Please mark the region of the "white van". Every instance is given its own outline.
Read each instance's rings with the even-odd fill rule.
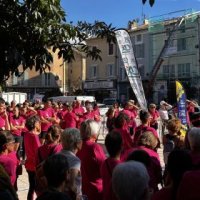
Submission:
[[[90,103],[95,102],[95,97],[93,96],[58,96],[54,97],[51,97],[47,99],[50,100],[54,102],[70,103],[72,103],[74,100],[85,101],[83,102],[87,101],[92,102]]]

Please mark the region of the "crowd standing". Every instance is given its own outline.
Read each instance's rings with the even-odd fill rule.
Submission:
[[[87,101],[84,105],[79,101],[75,101],[71,104],[50,101],[31,103],[26,101],[22,104],[17,104],[13,100],[10,105],[0,98],[0,199],[11,200],[17,200],[17,178],[22,174],[23,164],[28,174],[29,187],[27,200],[33,200],[35,195],[38,200],[54,199],[59,200],[148,200],[191,200],[200,199],[199,185],[200,181],[200,108],[195,100],[187,100],[187,130],[177,117],[177,108],[161,100],[158,110],[156,104],[151,103],[147,110],[143,110],[132,100],[127,101],[122,109],[116,101],[108,110],[106,114],[106,124],[108,133],[105,137],[105,149],[97,143],[102,119],[98,105]],[[158,150],[162,145],[165,168],[162,168]],[[159,123],[162,127],[159,132]]]

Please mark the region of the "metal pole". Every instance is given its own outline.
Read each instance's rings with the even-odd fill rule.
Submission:
[[[66,89],[66,63],[64,60],[63,65],[63,94],[65,97]]]

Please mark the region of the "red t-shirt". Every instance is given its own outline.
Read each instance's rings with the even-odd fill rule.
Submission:
[[[82,147],[80,151],[77,154],[81,161],[81,165],[82,183],[82,188],[83,194],[87,195],[89,200],[102,200],[103,192],[103,187],[102,178],[100,172],[101,166],[105,159],[105,154],[102,147],[98,144],[90,140],[85,140],[87,141],[83,141]]]
[[[9,176],[10,178],[11,183],[13,186],[16,180],[16,165],[14,161],[7,155],[0,155],[0,164],[2,165]]]
[[[112,158],[107,158],[102,165],[101,170],[101,174],[103,181],[103,200],[117,200],[117,199],[112,189],[112,173],[116,165],[120,163],[120,161]]]
[[[78,116],[76,116],[76,114],[72,112],[67,112],[64,117],[64,122],[63,127],[66,128],[76,128],[78,120],[79,120]]]
[[[31,171],[35,171],[36,169],[36,164],[37,166],[36,159],[38,149],[39,148],[41,144],[39,138],[39,136],[34,134],[30,132],[26,132],[24,135],[24,139],[25,151],[27,157],[26,159],[25,166],[27,170]]]

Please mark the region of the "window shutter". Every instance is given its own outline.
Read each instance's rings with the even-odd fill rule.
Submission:
[[[13,75],[13,85],[17,85],[18,79],[17,75],[16,77],[14,73]]]

